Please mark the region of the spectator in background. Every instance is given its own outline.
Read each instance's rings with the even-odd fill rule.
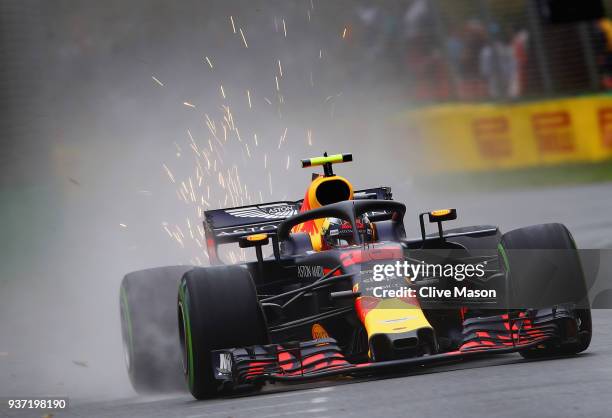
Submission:
[[[407,82],[411,95],[420,100],[445,100],[450,98],[451,93],[449,71],[443,52],[443,46],[439,45],[436,30],[436,24],[430,0],[413,0],[408,3],[403,16],[402,23],[403,55],[407,72]]]
[[[472,19],[466,22],[461,33],[461,41],[462,45],[461,52],[460,64],[458,68],[460,77],[459,84],[459,97],[462,99],[478,99],[486,96],[486,86],[481,77],[479,65],[479,56],[486,43],[486,31],[483,24],[477,19]]]
[[[527,82],[528,50],[528,42],[529,38],[528,31],[523,28],[517,27],[514,32],[511,42],[511,48],[514,61],[514,71],[512,72],[509,89],[509,94],[510,98],[517,98],[522,96],[526,90]]]
[[[489,32],[489,40],[480,52],[479,59],[479,68],[481,76],[486,80],[487,84],[489,97],[496,99],[502,98],[510,96],[510,91],[511,81],[516,71],[516,63],[510,46],[506,43],[503,35],[500,31],[498,25],[491,25]]]
[[[384,1],[385,6],[382,10],[382,14],[381,29],[384,41],[385,49],[385,58],[391,65],[392,74],[399,74],[402,69],[402,53],[403,43],[401,42],[402,34],[402,16],[404,8],[404,4],[402,0]]]
[[[413,39],[420,36],[425,33],[430,33],[432,30],[431,8],[428,0],[413,0],[406,8],[403,18],[403,36],[407,39]]]
[[[451,65],[455,68],[460,69],[462,63],[462,59],[465,53],[465,46],[461,32],[461,28],[456,26],[450,32],[450,34],[446,41],[446,47],[448,54],[448,58]]]
[[[368,61],[372,62],[379,58],[383,50],[382,36],[380,34],[380,25],[382,17],[382,13],[378,5],[369,2],[365,0],[356,8],[357,21],[360,29],[359,31],[361,36],[356,40],[361,45],[365,52],[365,57]]]
[[[612,20],[608,18],[603,18],[596,22],[595,28],[596,36],[596,44],[597,58],[602,85],[605,89],[612,90]]]

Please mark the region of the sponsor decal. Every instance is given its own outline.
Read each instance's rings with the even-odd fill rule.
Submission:
[[[485,158],[494,159],[512,156],[512,145],[510,137],[510,125],[508,119],[503,116],[495,117],[477,118],[472,121],[472,130],[480,155]]]
[[[260,233],[268,231],[273,231],[277,229],[277,224],[269,224],[267,225],[263,225],[248,227],[243,227],[234,229],[230,231],[221,231],[216,234],[220,237],[225,236],[243,235],[247,234]]]
[[[323,326],[317,323],[314,323],[312,327],[312,335],[313,339],[317,339],[330,338],[329,334],[327,332],[323,327]]]
[[[570,114],[566,111],[537,113],[532,116],[532,128],[537,141],[540,153],[570,152],[574,150],[574,135],[572,129],[572,124]]]
[[[607,148],[612,148],[612,107],[608,107],[599,109],[599,125],[601,134],[602,144]]]
[[[298,278],[318,278],[324,275],[323,266],[317,265],[297,265],[297,274]]]
[[[384,323],[396,323],[411,320],[417,319],[417,316],[413,315],[412,316],[408,316],[399,318],[389,319],[379,321],[379,322]]]
[[[219,356],[219,372],[223,374],[231,374],[232,370],[232,359],[230,354],[228,353],[220,353]]]
[[[251,206],[242,208],[230,209],[225,212],[230,215],[241,218],[252,218],[275,219],[284,219],[298,213],[296,208],[292,205],[285,203],[278,203],[274,204]]]

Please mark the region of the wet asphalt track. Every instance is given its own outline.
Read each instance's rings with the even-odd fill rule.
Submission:
[[[419,369],[399,376],[318,382],[296,386],[268,385],[260,394],[197,402],[185,393],[160,397],[135,397],[101,401],[73,398],[69,410],[55,413],[54,417],[143,417],[152,418],[189,417],[309,417],[342,416],[461,417],[485,416],[506,417],[612,417],[612,310],[594,311],[594,337],[590,349],[585,353],[575,357],[540,361],[525,361],[516,353],[473,361]],[[499,223],[504,230],[536,223],[558,221],[568,224],[580,248],[612,248],[612,220],[609,209],[612,205],[612,184],[493,193],[486,198],[465,196],[461,197],[435,196],[420,202],[424,209],[453,205],[459,208],[463,225],[478,223]],[[17,416],[42,416],[35,412]]]
[[[194,418],[217,417],[316,417],[341,416],[434,417],[438,418],[486,416],[503,417],[610,417],[612,413],[612,335],[611,331],[612,311],[596,311],[594,321],[595,337],[588,352],[574,357],[535,361],[524,360],[516,353],[481,360],[419,370],[397,377],[324,382],[298,386],[269,385],[258,395],[198,402],[185,395],[168,396],[161,398],[143,398],[80,404],[77,400],[67,413],[58,413],[55,417],[133,417],[162,418],[181,417]]]

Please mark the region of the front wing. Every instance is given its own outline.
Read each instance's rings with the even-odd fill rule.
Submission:
[[[332,337],[304,342],[265,345],[212,351],[213,368],[216,379],[235,385],[267,381],[295,382],[340,376],[351,376],[364,375],[393,370],[408,369],[412,367],[466,359],[484,355],[510,353],[533,347],[555,338],[560,338],[562,322],[568,320],[576,320],[572,310],[560,307],[527,311],[511,315],[507,314],[466,319],[463,324],[464,329],[462,343],[457,350],[432,355],[380,362],[352,363],[347,361],[336,341]]]

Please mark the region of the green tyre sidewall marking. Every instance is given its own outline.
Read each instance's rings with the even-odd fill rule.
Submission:
[[[506,271],[509,272],[510,268],[508,258],[505,249],[501,243],[498,244],[498,249],[504,261],[505,267],[506,267]]]
[[[510,267],[508,257],[506,251],[501,242],[499,242],[497,247],[500,254],[503,260],[505,266],[506,272],[506,282],[505,280],[506,286],[506,304],[509,305],[509,298],[508,293],[510,288],[508,287],[510,286],[508,282],[509,278]],[[509,306],[506,307],[509,308]]]
[[[127,294],[125,289],[123,285],[120,288],[121,305],[121,309],[124,314],[124,318],[126,319],[128,336],[129,347],[130,365],[130,369],[133,369],[132,364],[134,357],[133,339],[132,330],[132,326],[129,308]],[[132,373],[132,370],[128,370],[129,373]]]
[[[189,297],[188,292],[186,288],[186,281],[182,281],[179,290],[179,295],[183,308],[183,324],[186,340],[187,338],[187,344],[186,351],[187,349],[188,372],[189,373],[188,380],[189,389],[193,391],[194,383],[194,372],[193,351],[190,322],[189,315]]]

